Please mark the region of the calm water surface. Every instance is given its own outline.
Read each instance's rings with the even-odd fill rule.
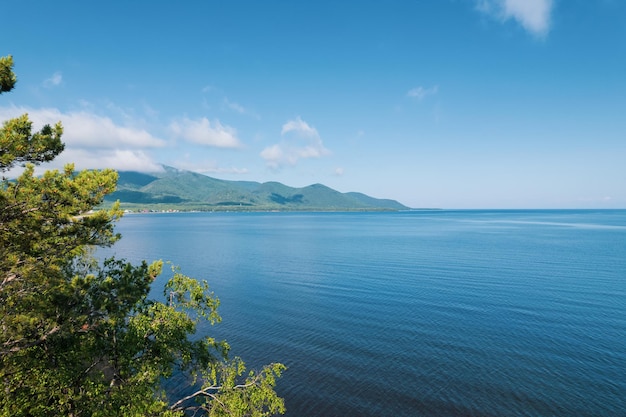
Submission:
[[[393,213],[209,213],[127,215],[116,227],[124,236],[113,251],[131,261],[163,259],[179,264],[187,275],[207,279],[222,302],[222,324],[201,330],[229,341],[235,353],[254,366],[278,360],[290,367],[276,388],[285,399],[290,416],[626,416],[626,211],[428,211]]]

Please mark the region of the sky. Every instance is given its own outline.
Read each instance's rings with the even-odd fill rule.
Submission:
[[[0,28],[0,55],[13,55],[18,82],[14,91],[0,96],[0,121],[27,112],[36,127],[62,121],[66,151],[45,168],[59,168],[71,161],[80,169],[105,168],[154,172],[163,164],[227,180],[278,181],[296,188],[320,182],[341,192],[356,191],[380,198],[391,198],[413,208],[626,208],[626,0],[492,0],[198,1],[40,1],[22,0],[3,3]]]

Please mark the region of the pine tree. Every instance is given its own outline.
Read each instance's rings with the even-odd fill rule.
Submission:
[[[282,364],[271,364],[256,372],[245,373],[245,364],[238,358],[229,359],[229,344],[209,337],[193,337],[199,321],[219,322],[219,301],[209,289],[208,283],[187,277],[175,268],[164,290],[164,302],[149,300],[148,295],[154,280],[162,272],[163,262],[133,264],[114,258],[99,263],[91,255],[94,248],[112,245],[121,237],[114,232],[113,223],[123,215],[118,204],[107,210],[96,210],[104,197],[116,189],[117,173],[112,170],[88,170],[76,172],[73,165],[67,165],[63,171],[48,171],[38,178],[34,173],[35,165],[52,160],[65,149],[61,139],[63,131],[60,123],[34,131],[27,114],[4,122],[0,132],[0,171],[3,175],[19,165],[25,168],[15,181],[3,177],[0,187],[0,383],[0,414],[6,416],[122,416],[179,415],[190,412],[213,416],[267,416],[284,412],[284,403],[274,390],[276,380],[285,368]],[[161,383],[175,373],[184,373],[196,381],[194,393],[184,398],[169,398]],[[16,84],[12,56],[0,58],[0,94],[10,91]]]

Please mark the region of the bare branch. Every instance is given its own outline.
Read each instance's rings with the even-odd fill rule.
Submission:
[[[185,402],[194,398],[202,396],[211,398],[215,401],[220,402],[215,393],[208,392],[211,391],[217,392],[224,387],[221,386],[210,386],[197,391],[179,400],[175,403],[170,406],[170,410],[181,411],[187,408],[179,408],[180,405]],[[244,389],[252,386],[256,384],[260,378],[260,374],[255,376],[254,380],[248,383],[244,384],[235,385],[232,389]]]
[[[19,275],[14,273],[8,273],[0,284],[0,288],[1,288],[5,285],[18,278],[19,278]]]
[[[22,346],[16,346],[7,350],[1,351],[0,350],[0,354],[4,355],[6,354],[18,352],[25,349],[39,345],[45,342],[47,338],[61,330],[61,326],[57,325],[48,332],[41,337],[39,339],[29,343]],[[4,342],[4,346],[11,345],[20,342],[18,341],[12,343]]]

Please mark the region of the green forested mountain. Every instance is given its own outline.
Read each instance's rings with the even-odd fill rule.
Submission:
[[[393,200],[378,199],[359,193],[342,193],[320,184],[315,184],[301,188],[293,188],[277,182],[230,181],[217,179],[192,172],[165,166],[163,172],[149,174],[119,171],[118,189],[107,197],[108,201],[120,200],[123,207],[153,209],[173,208],[193,210],[224,210],[228,209],[247,210],[402,210],[409,208]]]

